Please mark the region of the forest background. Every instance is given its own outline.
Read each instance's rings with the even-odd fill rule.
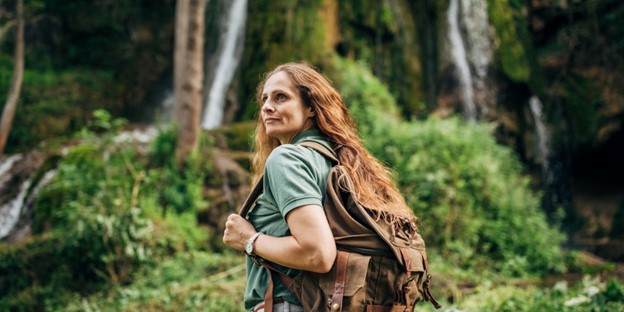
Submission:
[[[175,0],[110,1],[0,0],[0,97],[3,110],[0,155],[0,311],[241,311],[244,282],[244,256],[224,248],[221,239],[224,217],[238,208],[249,188],[250,143],[258,107],[252,98],[262,73],[286,61],[305,61],[315,66],[335,83],[355,117],[367,148],[391,167],[407,201],[420,218],[434,277],[432,289],[447,311],[624,311],[624,127],[624,3],[617,0],[383,0],[377,1],[291,0]],[[434,310],[425,304],[416,310]]]

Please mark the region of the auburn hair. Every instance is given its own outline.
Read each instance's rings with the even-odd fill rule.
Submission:
[[[285,72],[290,78],[298,90],[304,105],[311,107],[315,113],[314,122],[317,129],[328,138],[337,155],[341,165],[345,167],[353,183],[355,198],[366,207],[391,213],[396,215],[413,216],[398,188],[391,177],[391,171],[376,158],[369,153],[362,143],[355,123],[340,94],[324,76],[308,64],[302,63],[287,63],[278,66],[264,75],[264,79],[260,82],[257,88],[256,97],[258,104],[262,105],[262,94],[266,81],[273,75],[280,72]],[[255,152],[253,160],[253,173],[256,180],[262,176],[268,156],[280,143],[277,139],[268,136],[261,115],[258,114],[257,126],[254,134]]]

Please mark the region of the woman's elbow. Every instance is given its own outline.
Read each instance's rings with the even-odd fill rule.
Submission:
[[[319,268],[319,271],[316,273],[325,273],[329,272],[332,269],[334,262],[333,258],[331,261],[324,261]]]
[[[336,251],[335,246],[332,250],[328,250],[316,256],[313,260],[314,265],[311,267],[310,271],[317,273],[326,273],[330,271],[334,264],[336,255]]]

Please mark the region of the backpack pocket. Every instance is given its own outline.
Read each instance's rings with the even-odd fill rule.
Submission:
[[[336,262],[328,273],[316,273],[305,271],[294,278],[292,283],[287,287],[299,300],[305,311],[330,311],[331,304],[336,304],[330,301],[337,286],[336,285],[339,265],[337,256]],[[349,253],[346,263],[346,278],[344,282],[342,301],[343,311],[362,311],[365,306],[367,274],[371,257],[355,253]]]

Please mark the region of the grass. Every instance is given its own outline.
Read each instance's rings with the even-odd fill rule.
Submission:
[[[142,269],[136,276],[132,284],[125,286],[119,286],[113,287],[104,292],[84,298],[74,297],[66,307],[55,307],[52,311],[242,311],[242,297],[245,281],[244,257],[239,254],[229,253],[213,253],[192,251],[194,252],[180,253],[173,258],[164,260],[155,267]]]

